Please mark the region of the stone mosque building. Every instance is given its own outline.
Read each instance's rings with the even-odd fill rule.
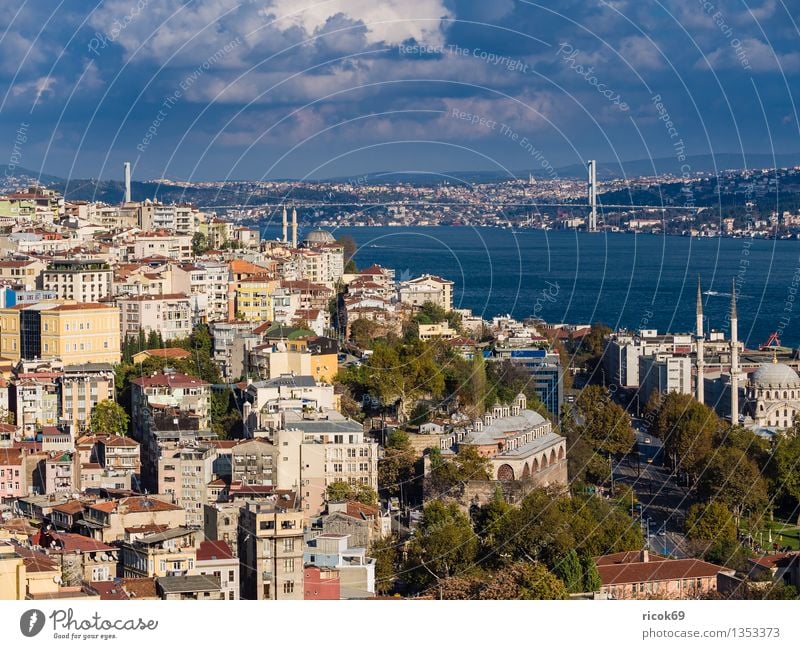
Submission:
[[[795,416],[800,410],[800,377],[790,366],[776,362],[777,358],[773,356],[773,362],[761,365],[749,378],[746,388],[743,412],[745,416],[745,424],[756,428],[785,429],[791,427]]]

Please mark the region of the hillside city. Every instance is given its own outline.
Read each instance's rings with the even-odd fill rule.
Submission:
[[[735,284],[726,333],[705,328],[700,284],[693,332],[613,331],[599,323],[551,323],[500,315],[488,320],[453,306],[454,281],[430,274],[399,278],[393,268],[355,266],[356,242],[324,229],[346,224],[449,224],[575,227],[568,210],[510,216],[493,205],[538,200],[566,203],[585,197],[585,182],[532,179],[486,185],[307,184],[308,202],[324,191],[332,202],[389,206],[373,219],[370,211],[330,213],[305,203],[284,184],[260,184],[266,195],[286,199],[269,212],[281,236],[267,239],[256,224],[266,207],[201,208],[185,202],[133,201],[129,183],[121,203],[77,200],[40,185],[13,189],[0,197],[0,505],[0,599],[114,600],[551,599],[796,599],[800,585],[800,423],[800,355],[774,341],[750,350],[738,339]],[[720,221],[678,211],[670,222],[627,214],[602,217],[601,227],[708,235],[795,236],[800,216],[765,212],[756,203],[774,188],[768,173],[733,174],[676,181],[673,202],[689,187],[697,198],[725,191],[744,200]],[[603,181],[604,196],[631,189],[630,183]],[[636,191],[650,193],[664,178],[638,179]]]
[[[412,178],[375,174],[337,180],[315,181],[246,181],[192,182],[161,179],[134,183],[135,193],[166,203],[191,203],[236,222],[249,225],[278,224],[283,204],[293,204],[301,209],[302,225],[332,228],[352,226],[482,226],[521,229],[585,229],[587,213],[587,178],[553,172],[542,174],[526,173],[524,178],[504,180],[483,178],[480,173],[464,174],[464,178]],[[606,231],[710,237],[796,238],[800,232],[800,167],[776,169],[696,171],[689,169],[682,175],[667,173],[627,177],[609,176],[598,181],[598,226]],[[81,180],[66,181],[48,176],[48,186],[64,194],[70,202],[103,201],[115,206],[123,198],[124,184],[116,181]],[[0,178],[0,189],[12,196],[16,188],[40,181],[36,174],[13,168]],[[13,213],[13,206],[0,204],[0,215]]]

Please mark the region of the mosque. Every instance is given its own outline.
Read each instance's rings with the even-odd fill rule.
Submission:
[[[730,316],[729,371],[720,373],[719,378],[710,380],[706,377],[705,338],[703,327],[703,315],[700,282],[698,281],[695,345],[696,399],[701,402],[706,402],[706,388],[712,385],[717,398],[709,398],[709,405],[716,405],[719,413],[762,435],[769,437],[792,426],[796,414],[800,413],[800,376],[791,366],[777,361],[777,353],[773,352],[772,361],[755,364],[747,363],[748,367],[743,368],[740,362],[740,344],[738,340],[738,323],[735,281],[732,290]]]

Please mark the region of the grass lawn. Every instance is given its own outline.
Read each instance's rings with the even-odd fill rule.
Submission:
[[[800,549],[800,530],[797,526],[776,520],[777,521],[766,521],[762,527],[763,535],[763,547],[770,548],[769,539],[769,531],[772,530],[772,542],[777,544],[781,547],[789,546],[794,550]],[[755,540],[760,541],[757,534]]]

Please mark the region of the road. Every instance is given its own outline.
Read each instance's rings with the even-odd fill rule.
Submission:
[[[658,553],[680,558],[687,556],[684,549],[686,541],[682,533],[685,514],[692,502],[685,487],[679,485],[674,475],[666,467],[645,463],[637,463],[636,453],[624,457],[612,466],[615,484],[623,483],[632,486],[636,492],[641,508],[641,517],[644,533],[647,534],[646,526],[649,518],[650,535],[650,550]]]

